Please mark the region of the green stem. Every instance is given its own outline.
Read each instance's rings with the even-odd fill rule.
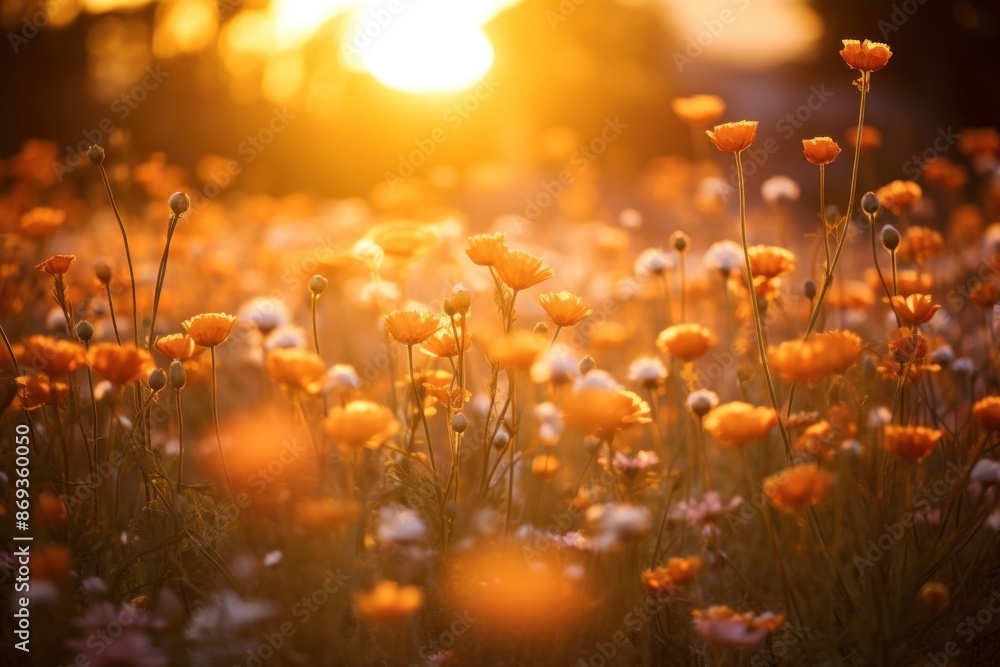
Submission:
[[[121,216],[112,192],[110,182],[103,164],[97,164],[103,180],[110,203],[122,236],[129,274],[132,302],[133,327],[134,343],[137,349],[139,346],[139,338],[137,304],[135,279],[133,265],[126,230]]]

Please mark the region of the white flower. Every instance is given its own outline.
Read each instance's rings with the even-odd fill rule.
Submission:
[[[255,297],[242,305],[238,313],[240,317],[259,329],[262,333],[266,335],[281,326],[287,323],[290,318],[289,310],[281,298]]]
[[[574,385],[574,391],[578,392],[587,389],[596,389],[619,390],[623,387],[606,371],[599,369],[594,369],[576,381]]]
[[[558,443],[563,431],[563,423],[559,409],[552,402],[544,402],[536,406],[534,412],[535,416],[539,423],[539,430],[538,435],[543,444],[550,445],[554,445]]]
[[[658,357],[647,356],[643,356],[635,359],[629,366],[628,377],[631,382],[637,383],[648,386],[656,385],[663,381],[667,376],[667,370],[664,364]]]
[[[972,468],[969,478],[971,482],[977,482],[986,485],[1000,483],[1000,461],[996,461],[989,459],[980,459]]]
[[[601,551],[612,549],[624,540],[640,537],[648,533],[651,528],[652,521],[649,509],[645,507],[624,503],[619,504],[610,503],[601,505],[591,505],[584,515],[594,534],[593,541],[594,548]]]
[[[360,387],[361,383],[360,379],[354,367],[348,364],[336,364],[328,370],[325,388],[328,392],[343,393],[347,393]]]
[[[550,382],[557,384],[564,384],[573,380],[579,376],[579,359],[570,348],[562,344],[556,344],[544,353],[532,366],[530,372],[532,381],[539,384]]]
[[[658,248],[649,248],[641,253],[634,263],[634,271],[637,277],[641,279],[648,279],[651,274],[658,275],[676,267],[678,262],[676,255],[667,252]]]
[[[304,330],[296,325],[286,324],[275,329],[269,334],[265,340],[264,346],[268,351],[281,348],[303,348],[306,344],[306,338]]]
[[[714,177],[709,177],[700,181],[697,188],[696,199],[712,199],[725,200],[730,194],[734,188],[722,178]]]
[[[687,408],[697,415],[703,416],[716,407],[719,403],[719,398],[717,394],[711,390],[701,389],[690,393],[685,402]]]
[[[868,416],[867,423],[870,428],[878,428],[890,424],[892,420],[892,412],[885,406],[877,406],[870,411]]]
[[[706,251],[703,257],[704,264],[707,269],[727,273],[731,272],[743,266],[745,261],[742,246],[730,240],[723,240],[712,244]]]
[[[369,239],[360,239],[352,248],[352,256],[366,264],[371,270],[376,271],[380,268],[384,260],[384,250],[373,241]]]
[[[427,534],[427,527],[417,511],[398,505],[385,505],[380,508],[377,522],[376,537],[381,544],[413,542],[421,539]]]
[[[767,179],[761,184],[761,193],[763,198],[767,203],[772,204],[782,200],[795,201],[799,199],[800,193],[800,188],[797,182],[786,176],[777,175]]]

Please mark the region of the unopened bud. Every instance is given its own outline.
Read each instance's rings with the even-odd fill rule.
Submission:
[[[313,295],[318,296],[325,292],[329,285],[329,281],[324,277],[317,274],[312,277],[309,282],[309,288]]]
[[[882,241],[883,245],[887,250],[892,251],[896,250],[900,244],[901,238],[899,231],[891,225],[886,225],[882,231]]]
[[[105,151],[100,145],[91,145],[87,152],[88,157],[93,164],[102,164],[105,158]]]
[[[806,298],[811,300],[815,298],[818,290],[817,285],[813,280],[810,279],[805,281],[803,291]]]
[[[110,282],[112,278],[112,269],[106,260],[102,259],[98,259],[94,265],[95,275],[102,284],[106,284]]]
[[[166,386],[167,382],[167,375],[161,368],[155,368],[148,374],[147,382],[150,388],[154,392],[158,392]]]
[[[872,192],[866,192],[861,199],[861,208],[868,216],[873,216],[879,212],[881,205],[877,196]]]
[[[542,335],[547,335],[549,330],[547,323],[543,322],[539,322],[534,326],[533,331],[534,333]]]
[[[174,389],[181,390],[186,384],[186,372],[182,362],[178,360],[173,360],[169,368],[169,382]]]
[[[460,434],[465,432],[468,427],[469,423],[468,419],[465,414],[460,412],[455,414],[452,418],[451,426],[453,431]]]
[[[89,322],[84,320],[77,323],[76,332],[80,340],[86,343],[93,339],[95,332],[95,327]]]
[[[168,198],[168,206],[173,214],[179,217],[188,211],[191,206],[191,199],[186,193],[180,192],[175,192]]]
[[[690,244],[690,239],[688,235],[682,231],[678,231],[673,234],[671,238],[672,245],[677,252],[682,253],[686,251]]]

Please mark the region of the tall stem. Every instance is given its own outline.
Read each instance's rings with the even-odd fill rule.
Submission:
[[[163,253],[160,264],[154,294],[148,340],[148,349],[151,353],[155,336],[155,326],[161,294],[164,282],[169,255],[170,244],[179,219],[177,215],[171,214],[168,224],[168,228],[166,240]]]
[[[826,261],[825,270],[829,269],[831,262],[831,256],[829,240],[829,235],[826,223],[825,183],[825,164],[819,164],[819,171],[820,184],[819,195],[819,215],[823,236],[823,246],[825,250],[825,257]]]
[[[869,223],[871,240],[873,263],[882,286],[889,300],[890,308],[893,312],[896,321],[897,327],[901,327],[901,320],[892,303],[892,297],[896,290],[890,291],[888,285],[881,270],[877,254],[877,247],[875,227],[875,215],[867,215]]]
[[[184,451],[184,429],[182,412],[181,393],[181,389],[176,389],[176,404],[177,418],[178,440],[178,461],[177,484],[177,493],[179,493],[180,487],[183,483]]]
[[[429,428],[425,412],[423,408],[417,388],[413,364],[412,343],[407,348],[408,363],[414,404],[415,408],[419,411],[423,426],[427,443],[428,454],[432,471],[436,473],[436,467]]]
[[[119,346],[122,344],[113,303],[113,300],[110,288],[110,283],[106,283],[105,286],[109,308],[109,312],[116,340]]]
[[[221,438],[221,432],[219,424],[218,407],[217,369],[216,358],[216,346],[211,346],[212,384],[212,405],[214,425],[220,457],[222,464],[230,495],[234,495],[234,488],[226,461]]]
[[[97,164],[102,177],[110,203],[122,236],[129,274],[132,301],[133,329],[134,343],[137,349],[139,346],[139,338],[137,304],[135,279],[133,266],[127,234],[125,227],[111,189],[111,186],[105,170],[103,164]]]
[[[315,354],[320,355],[320,349],[318,337],[317,318],[317,308],[318,296],[315,294],[311,294],[311,323],[314,342]]]

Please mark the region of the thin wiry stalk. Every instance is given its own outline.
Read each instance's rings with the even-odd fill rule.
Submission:
[[[117,322],[112,296],[110,288],[110,283],[105,283],[106,292],[109,308],[109,312],[116,340],[120,347],[122,343]]]
[[[180,216],[172,214],[169,219],[167,235],[163,253],[160,264],[156,283],[154,293],[148,340],[148,349],[151,353],[155,337],[155,326],[162,289],[165,281],[165,277],[169,255],[170,244]]]
[[[882,286],[889,300],[890,307],[896,320],[897,327],[901,327],[901,320],[892,302],[892,297],[895,292],[895,288],[891,293],[880,267],[880,265],[877,254],[877,247],[875,225],[875,216],[865,213],[868,219],[870,230],[873,263]],[[895,272],[893,278],[895,283]]]
[[[129,274],[132,302],[133,328],[134,343],[137,349],[139,346],[139,337],[137,303],[135,279],[133,266],[127,234],[124,224],[112,192],[111,186],[103,164],[97,164],[103,180],[108,197],[122,236]]]
[[[210,348],[211,354],[212,378],[212,404],[214,427],[220,456],[230,496],[234,495],[234,488],[226,461],[222,443],[218,412],[217,364],[216,363],[216,345]]]
[[[414,405],[420,414],[427,442],[428,455],[431,467],[435,474],[437,470],[434,455],[427,417],[422,405],[416,383],[414,371],[412,348],[412,343],[407,348],[408,362]]]

